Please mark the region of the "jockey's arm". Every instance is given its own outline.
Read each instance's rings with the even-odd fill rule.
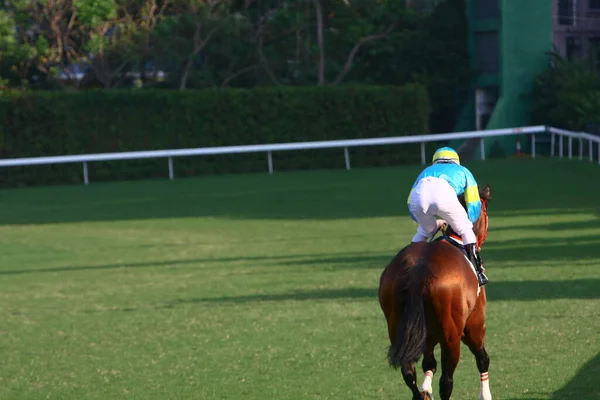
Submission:
[[[410,209],[410,198],[412,193],[414,189],[414,184],[412,189],[411,187],[411,189],[407,198],[407,206],[409,213],[410,216],[412,220],[418,223],[417,219],[416,218],[413,214],[411,210]]]
[[[471,172],[466,168],[464,168],[465,176],[465,181],[464,198],[466,206],[469,219],[472,223],[476,222],[479,217],[481,210],[481,202],[479,194],[477,182]]]

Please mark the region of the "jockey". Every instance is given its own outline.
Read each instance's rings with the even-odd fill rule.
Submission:
[[[456,151],[449,147],[442,147],[435,152],[432,161],[432,165],[423,170],[416,180],[410,192],[407,202],[411,218],[419,223],[416,235],[412,238],[412,242],[420,242],[425,241],[432,236],[447,222],[461,236],[465,250],[469,259],[476,269],[480,287],[487,284],[488,280],[484,273],[480,256],[476,244],[477,240],[473,230],[473,224],[480,217],[481,205],[477,184],[471,172],[465,167],[460,165],[460,160]],[[458,200],[458,196],[464,193],[466,211]],[[436,216],[443,218],[443,220],[436,220]]]

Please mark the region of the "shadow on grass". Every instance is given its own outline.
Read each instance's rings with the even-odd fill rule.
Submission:
[[[498,241],[494,242],[490,234],[486,243],[483,247],[481,253],[484,261],[555,261],[559,260],[570,261],[579,261],[583,259],[595,259],[600,258],[600,237],[598,234],[552,238],[532,238]]]
[[[248,264],[243,267],[250,268],[254,266],[271,266],[275,267],[292,266],[310,268],[322,268],[327,270],[346,269],[383,269],[401,248],[397,248],[388,253],[374,252],[349,252],[342,255],[318,254],[300,254],[201,258],[150,261],[93,265],[82,265],[24,269],[0,270],[0,275],[10,275],[83,271],[94,270],[106,270],[126,268],[179,267],[192,266],[196,264],[210,264],[244,262]],[[567,263],[575,261],[579,263],[588,259],[600,259],[600,238],[597,234],[577,237],[513,240],[498,242],[491,241],[485,245],[482,251],[482,258],[492,269],[495,262],[519,261],[518,267],[524,267],[523,262],[542,261],[551,261],[557,266],[563,266],[561,262]]]
[[[550,217],[560,215],[589,214],[594,214],[598,217],[600,217],[600,209],[596,209],[592,207],[575,207],[553,208],[510,209],[493,210],[493,205],[490,205],[490,217],[521,217],[544,216]]]
[[[277,294],[258,294],[238,296],[231,296],[212,298],[191,298],[177,299],[168,303],[172,305],[200,303],[239,303],[262,302],[299,301],[344,300],[369,299],[376,299],[378,290],[375,288],[343,288],[339,289],[324,289],[304,291],[299,291]]]
[[[145,181],[93,184],[87,187],[79,186],[37,188],[18,190],[2,190],[0,198],[0,225],[26,224],[40,224],[89,221],[125,221],[129,220],[202,217],[219,217],[241,219],[320,219],[390,217],[409,218],[405,203],[409,190],[423,166],[417,165],[402,167],[292,172],[269,174],[229,175],[169,181]],[[600,185],[589,185],[598,175],[596,166],[590,167],[580,163],[558,162],[554,160],[537,160],[531,163],[512,160],[490,160],[470,165],[480,184],[491,183],[495,200],[490,206],[490,218],[564,214],[587,212],[597,209],[597,199],[600,194]],[[524,166],[531,166],[527,174],[523,174]],[[532,193],[531,181],[537,184]]]
[[[371,253],[371,255],[365,255],[365,252],[353,252],[341,257],[333,257],[323,254],[296,254],[272,256],[250,256],[230,257],[208,258],[199,258],[172,260],[165,260],[142,262],[120,263],[97,265],[71,266],[42,268],[21,269],[0,271],[0,275],[13,275],[43,273],[68,272],[72,272],[94,270],[103,270],[137,268],[172,267],[192,265],[195,264],[211,264],[245,262],[252,263],[252,266],[259,266],[272,265],[276,266],[289,265],[305,265],[308,267],[315,264],[325,263],[359,263],[368,262],[368,265],[383,269],[385,265],[392,258],[389,256],[382,256],[377,253]],[[300,259],[292,263],[291,259]],[[251,268],[251,266],[245,264],[245,267]]]
[[[512,300],[521,301],[549,300],[556,299],[600,299],[600,279],[574,279],[576,280],[552,281],[535,280],[519,281],[515,282],[511,281],[492,282],[486,286],[488,297],[488,301],[508,301]]]
[[[589,279],[585,280],[549,281],[494,282],[487,286],[488,302],[499,301],[527,301],[561,299],[600,299],[600,292],[598,288],[600,284],[600,279]],[[367,299],[377,299],[377,287],[372,288],[357,288],[325,289],[305,291],[297,291],[278,294],[255,294],[239,296],[233,296],[178,299],[167,303],[171,305],[201,303],[239,303],[262,302],[335,300],[344,299],[348,300]]]
[[[598,384],[598,377],[600,374],[600,352],[579,370],[573,379],[562,388],[553,394],[552,399],[557,400],[600,399],[600,387]]]
[[[599,353],[579,369],[576,375],[563,387],[550,395],[552,400],[593,400],[600,399],[600,388],[597,383],[597,378],[600,373],[600,353]],[[521,399],[536,400],[547,399],[548,393],[529,393],[527,397],[521,397],[507,400],[523,400]]]
[[[237,296],[183,298],[175,299],[152,306],[138,307],[118,307],[106,309],[91,309],[85,310],[86,313],[117,312],[131,312],[154,309],[171,309],[181,305],[192,304],[232,304],[236,305],[266,302],[301,301],[322,301],[339,300],[344,301],[367,300],[377,302],[378,292],[378,287],[366,288],[352,288],[302,290],[276,294],[272,293],[252,294]],[[492,282],[487,286],[488,302],[501,301],[528,301],[562,299],[600,299],[600,293],[597,289],[600,285],[600,279],[589,279],[587,280],[553,281]]]
[[[600,235],[590,235],[572,238],[524,239],[485,243],[481,253],[485,263],[489,263],[491,269],[494,262],[502,262],[515,261],[520,262],[519,267],[524,267],[521,262],[544,261],[557,262],[556,266],[562,266],[561,261],[566,263],[574,261],[580,262],[589,259],[600,259]],[[302,258],[282,260],[281,265],[297,266],[302,265],[322,265],[330,267],[343,269],[352,268],[379,268],[383,269],[396,253],[390,251],[390,255],[381,253],[354,255],[355,254],[316,257],[308,256]]]
[[[379,169],[288,172],[271,176],[264,174],[230,175],[170,181],[150,181],[100,184],[87,187],[38,188],[3,192],[0,201],[0,225],[64,223],[87,221],[119,221],[174,218],[219,217],[235,219],[324,219],[378,217],[397,215],[409,216],[405,207],[398,206],[419,171],[413,168],[379,168]],[[389,184],[393,181],[404,181],[401,185]]]
[[[550,231],[565,231],[567,230],[584,231],[588,229],[596,229],[600,228],[600,218],[591,217],[590,220],[584,221],[552,223],[548,224],[526,225],[505,226],[501,227],[494,227],[492,223],[490,226],[490,233],[493,234],[493,232],[497,231],[516,230],[514,231],[525,230]]]

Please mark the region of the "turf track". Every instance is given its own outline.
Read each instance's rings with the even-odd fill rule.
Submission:
[[[238,175],[164,181],[124,182],[0,191],[0,349],[0,399],[410,399],[399,372],[391,371],[384,359],[387,343],[385,323],[376,298],[378,278],[387,261],[410,240],[416,227],[406,214],[406,195],[420,167],[412,167]],[[491,359],[490,379],[494,399],[600,399],[597,381],[600,372],[600,166],[584,162],[540,159],[536,160],[494,160],[469,164],[480,184],[491,183],[495,201],[490,205],[490,232],[482,254],[491,282],[488,288],[488,349]],[[472,357],[465,346],[455,379],[455,399],[478,398],[478,374]]]

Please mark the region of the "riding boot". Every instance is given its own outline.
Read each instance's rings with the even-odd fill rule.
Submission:
[[[475,243],[467,244],[464,247],[467,253],[468,258],[475,267],[480,287],[485,285],[488,283],[488,279],[484,273],[481,259]]]

